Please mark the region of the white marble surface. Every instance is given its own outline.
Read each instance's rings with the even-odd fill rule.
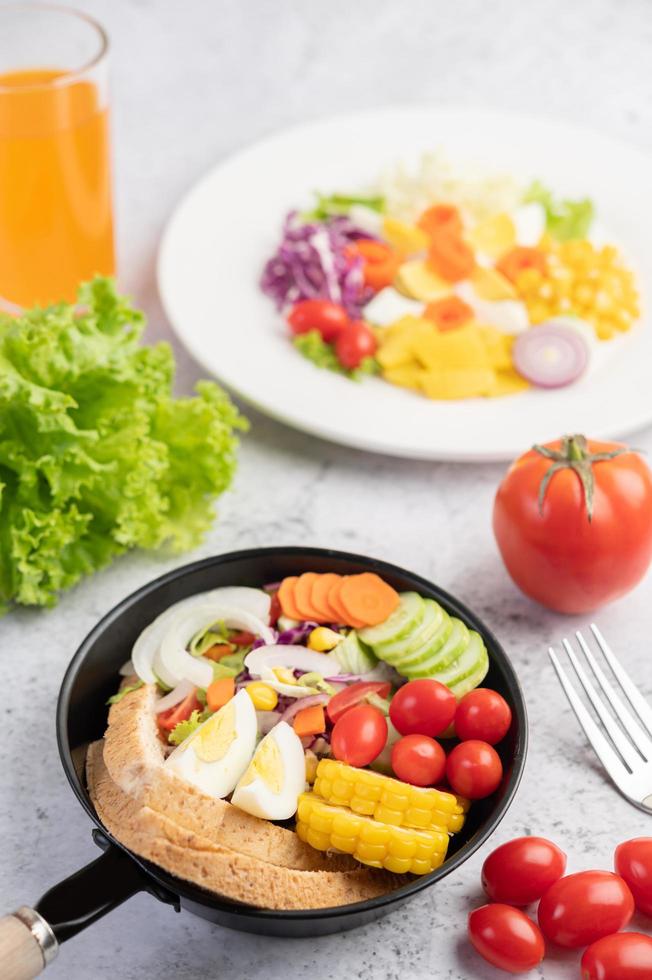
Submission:
[[[156,295],[153,273],[157,243],[165,220],[184,189],[218,158],[279,126],[336,111],[417,100],[465,103],[534,112],[594,126],[643,145],[652,143],[652,22],[646,0],[528,0],[459,0],[394,0],[252,0],[76,1],[106,24],[112,37],[121,280],[150,314],[150,338],[170,337]],[[386,558],[425,574],[472,604],[505,643],[525,687],[532,726],[530,756],[521,789],[493,844],[526,832],[549,835],[569,852],[571,870],[610,865],[614,845],[623,838],[650,833],[652,823],[618,797],[606,784],[581,738],[547,664],[545,648],[577,625],[534,606],[515,591],[499,562],[490,530],[490,509],[501,467],[415,464],[368,456],[310,439],[253,415],[234,490],[220,503],[220,522],[194,557],[256,544],[307,543],[347,548]],[[343,936],[304,941],[257,938],[223,930],[140,895],[64,946],[49,974],[53,980],[194,980],[217,977],[305,980],[392,980],[493,980],[502,975],[477,959],[465,942],[465,914],[479,899],[480,853],[443,883],[382,922]],[[0,878],[4,908],[35,901],[45,888],[96,855],[88,820],[69,791],[59,763],[54,736],[54,706],[61,675],[74,649],[99,616],[128,593],[171,565],[141,553],[127,558],[70,593],[53,612],[15,612],[0,622],[0,639],[5,673],[0,750]],[[634,594],[600,613],[599,622],[650,695],[649,627],[652,579]],[[551,954],[538,974],[549,980],[578,977],[577,956]],[[189,357],[179,350],[179,390],[188,390],[199,373]],[[637,435],[636,445],[652,450],[652,432]]]

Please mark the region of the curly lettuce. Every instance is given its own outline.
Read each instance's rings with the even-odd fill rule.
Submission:
[[[595,209],[592,201],[588,198],[575,200],[565,199],[556,199],[552,193],[539,181],[534,181],[527,191],[524,197],[524,203],[536,202],[543,207],[546,217],[546,227],[551,236],[559,241],[586,238],[594,219]]]
[[[168,344],[141,345],[144,316],[118,294],[112,279],[98,278],[80,287],[77,305],[63,303],[34,309],[17,318],[0,315],[0,604],[53,605],[61,592],[131,548],[167,548],[176,552],[195,546],[214,519],[214,499],[230,485],[236,466],[237,430],[247,427],[228,397],[215,383],[198,382],[195,397],[173,399],[174,358]]]

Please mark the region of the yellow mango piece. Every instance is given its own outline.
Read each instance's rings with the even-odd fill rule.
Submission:
[[[383,378],[391,384],[419,391],[421,390],[421,380],[425,373],[422,367],[413,363],[393,368],[383,371]]]
[[[477,224],[469,233],[467,237],[470,244],[476,249],[495,259],[515,246],[516,238],[516,231],[512,220],[507,213],[499,213],[485,219]]]
[[[515,287],[502,273],[495,269],[476,266],[470,278],[475,292],[480,299],[490,301],[498,301],[517,298],[517,293]]]
[[[470,324],[463,327],[442,333],[437,331],[415,349],[415,355],[424,367],[439,370],[482,369],[492,367],[486,345],[481,334],[476,325]]]
[[[491,389],[495,382],[495,372],[490,368],[457,368],[455,369],[435,369],[425,372],[421,380],[421,389],[428,398],[439,400],[449,400],[483,396]]]
[[[382,368],[392,368],[414,361],[414,350],[435,331],[434,326],[428,321],[415,317],[407,316],[402,318],[386,329],[378,337],[379,347],[376,356]]]
[[[400,266],[393,286],[402,293],[414,299],[427,303],[443,297],[451,293],[451,285],[431,271],[422,259],[413,259]]]
[[[489,361],[492,367],[497,370],[510,370],[512,367],[512,358],[511,353],[514,341],[514,337],[489,326],[477,326],[478,330],[486,349]]]
[[[523,378],[513,369],[496,371],[494,383],[486,393],[490,397],[500,397],[522,392],[530,387],[529,383]]]
[[[382,229],[383,238],[398,251],[407,255],[411,255],[427,250],[429,243],[429,239],[427,234],[417,226],[408,224],[386,216],[383,222]]]

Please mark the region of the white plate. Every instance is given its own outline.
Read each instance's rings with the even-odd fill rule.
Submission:
[[[651,422],[650,365],[652,361],[652,330],[644,323],[615,346],[582,381],[559,391],[534,391],[499,399],[435,402],[373,378],[357,384],[314,366],[294,351],[270,300],[258,290],[261,267],[277,245],[285,212],[310,201],[313,190],[344,191],[367,185],[385,167],[440,147],[455,161],[481,161],[487,171],[507,171],[527,180],[536,176],[562,194],[593,197],[601,224],[612,240],[622,245],[645,293],[652,270],[652,199],[650,192],[651,159],[640,151],[595,133],[560,124],[493,112],[453,109],[401,108],[340,117],[293,128],[248,148],[212,169],[185,197],[168,223],[159,253],[158,276],[162,300],[175,331],[201,365],[252,406],[289,425],[342,444],[403,457],[444,460],[492,461],[511,458],[534,443],[575,431],[602,438],[621,437]]]

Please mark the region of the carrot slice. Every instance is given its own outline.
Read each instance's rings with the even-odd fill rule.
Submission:
[[[311,594],[310,603],[317,612],[319,612],[322,622],[332,623],[337,622],[337,614],[335,610],[328,601],[328,597],[331,589],[340,581],[341,576],[334,573],[322,573],[317,576],[313,583]]]
[[[431,207],[422,213],[417,223],[419,227],[429,235],[437,234],[441,229],[445,229],[456,235],[461,235],[463,229],[462,222],[458,209],[454,205],[446,204],[439,204]]]
[[[368,624],[363,621],[358,619],[350,614],[350,613],[344,605],[340,597],[343,586],[346,581],[355,576],[344,576],[333,587],[329,593],[328,599],[330,603],[337,612],[337,617],[336,622],[345,625],[351,626],[355,628],[361,628]]]
[[[207,705],[211,711],[217,711],[232,699],[235,693],[235,679],[232,677],[224,677],[213,681],[206,690]]]
[[[362,573],[345,578],[338,594],[338,599],[348,615],[348,621],[356,620],[368,626],[375,626],[387,619],[399,604],[399,593],[374,573]]]
[[[538,248],[521,246],[512,249],[501,257],[495,268],[511,281],[515,283],[522,272],[533,269],[545,275],[547,264],[545,253]]]
[[[325,731],[326,725],[324,709],[322,705],[313,705],[313,706],[302,709],[295,715],[293,723],[294,730],[299,737],[321,734]]]
[[[299,577],[291,576],[283,579],[279,588],[278,596],[283,615],[295,620],[300,620],[303,618],[296,606],[294,596],[294,590]]]
[[[438,275],[450,282],[454,282],[467,278],[472,272],[475,266],[475,259],[473,251],[460,236],[453,233],[445,227],[431,236],[431,244],[428,254],[427,264]]]
[[[470,306],[457,296],[451,295],[430,303],[425,308],[423,316],[433,322],[442,333],[462,326],[473,318],[473,311]]]
[[[370,239],[359,239],[347,247],[346,252],[349,256],[363,258],[363,278],[366,285],[377,291],[392,284],[402,259],[390,246],[385,243]]]
[[[301,574],[294,586],[294,603],[297,609],[301,613],[300,618],[303,620],[321,621],[318,611],[312,604],[311,599],[311,592],[314,581],[319,577],[317,573],[311,572]]]

